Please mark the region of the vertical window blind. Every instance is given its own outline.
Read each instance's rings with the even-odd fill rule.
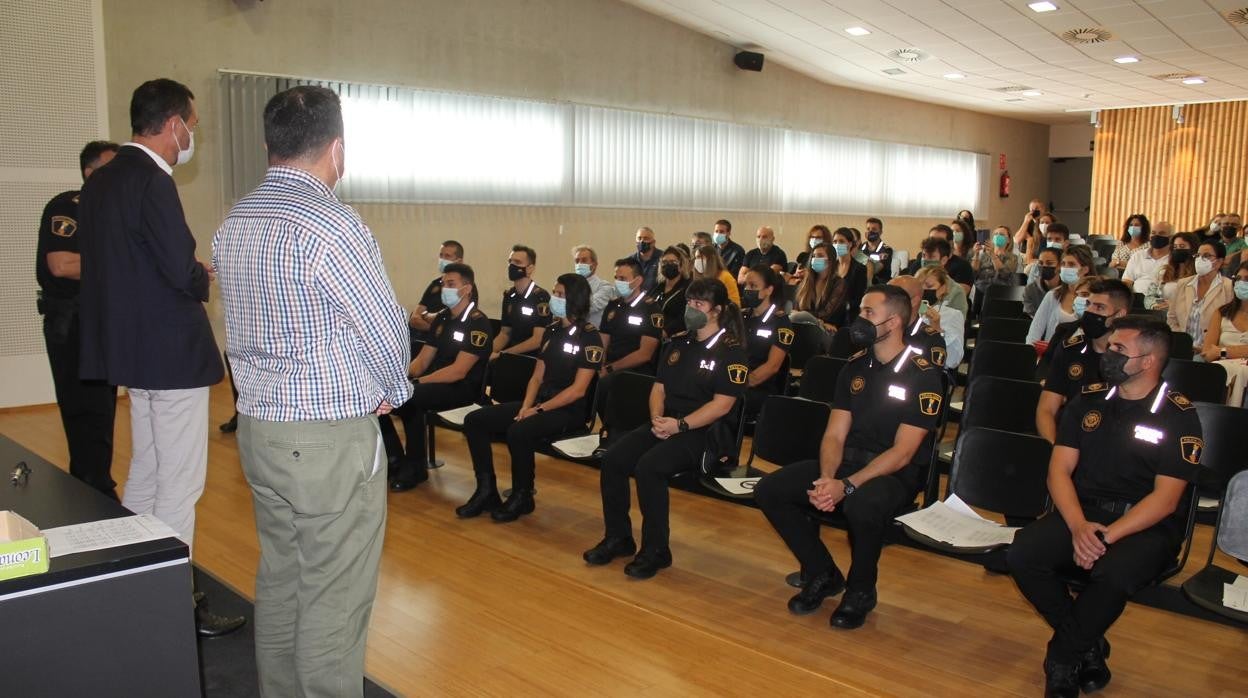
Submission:
[[[811,212],[913,216],[947,216],[958,209],[983,210],[989,201],[989,158],[985,154],[703,119],[590,106],[397,87],[222,73],[225,192],[231,201],[253,188],[265,170],[261,113],[266,99],[296,84],[317,84],[335,90],[343,100],[347,174],[338,191],[345,200],[374,203],[460,203],[740,211]]]

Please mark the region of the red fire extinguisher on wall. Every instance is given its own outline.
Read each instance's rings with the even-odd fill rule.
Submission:
[[[1008,198],[1010,195],[1010,190],[1011,180],[1008,171],[1003,171],[1000,177],[999,194],[1000,198]]]

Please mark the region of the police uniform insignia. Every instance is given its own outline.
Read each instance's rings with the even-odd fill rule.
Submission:
[[[475,319],[480,318],[485,316],[480,310],[474,309],[469,316]]]
[[[912,358],[912,362],[919,368],[923,370],[927,370],[932,367],[932,363],[926,359],[920,356],[916,356]]]
[[[77,204],[79,203],[80,195],[76,195],[71,199],[72,203]]]
[[[1191,437],[1189,436],[1180,438],[1180,446],[1183,460],[1194,465],[1199,465],[1204,446],[1203,440],[1198,437]]]
[[[861,350],[854,354],[849,357],[848,361],[853,361],[858,359],[866,355],[867,351],[865,350]]]
[[[860,393],[865,388],[865,379],[861,376],[855,376],[851,381],[850,388],[850,392],[855,395]]]
[[[658,329],[662,329],[664,325],[664,317],[662,313],[653,313],[650,318],[653,326]]]
[[[587,361],[593,364],[600,363],[603,355],[603,349],[599,346],[586,346],[584,349],[585,356]]]
[[[1071,347],[1079,345],[1083,342],[1083,334],[1077,333],[1071,336],[1064,341],[1063,346],[1066,347]]]
[[[740,385],[745,383],[748,375],[748,367],[743,364],[732,364],[727,367],[729,378],[732,383]]]
[[[940,366],[945,366],[946,350],[939,347],[933,347],[931,350],[932,362]]]
[[[931,392],[920,392],[919,399],[920,410],[924,415],[931,416],[936,416],[939,412],[943,398],[939,393]]]
[[[53,216],[51,219],[51,232],[55,235],[66,238],[73,237],[77,228],[77,223],[75,219],[65,216]]]
[[[616,310],[611,310],[607,312],[605,319],[608,322],[612,321],[616,314]]]
[[[680,351],[677,349],[673,349],[669,354],[667,361],[667,365],[674,365],[678,363],[680,356]]]
[[[536,307],[536,311],[538,316],[543,317],[547,317],[550,315],[549,308],[547,303],[539,303]]]
[[[1084,374],[1084,369],[1082,364],[1077,363],[1072,363],[1068,368],[1067,375],[1072,380],[1079,380]]]
[[[780,344],[787,346],[792,344],[795,337],[794,331],[788,328],[780,328],[777,333],[777,337]]]
[[[1108,390],[1108,384],[1103,382],[1098,382],[1087,385],[1083,387],[1081,392],[1084,394],[1088,394],[1092,393],[1101,392]]]
[[[484,347],[488,339],[488,334],[483,331],[471,331],[470,336],[470,343],[475,347]]]
[[[1180,392],[1174,391],[1168,393],[1167,396],[1168,400],[1181,410],[1186,411],[1194,408],[1193,402]]]
[[[1085,413],[1081,423],[1082,428],[1086,432],[1091,432],[1096,430],[1102,422],[1102,416],[1100,412],[1095,410]]]

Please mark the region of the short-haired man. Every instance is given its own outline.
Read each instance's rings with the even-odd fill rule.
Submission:
[[[346,170],[341,104],[336,93],[320,86],[298,86],[276,94],[265,106],[263,121],[269,167],[259,187],[236,203],[215,235],[213,248],[224,300],[228,350],[239,387],[239,456],[252,493],[261,558],[256,580],[255,645],[261,695],[361,696],[366,635],[377,584],[386,515],[385,459],[376,416],[406,402],[412,390],[405,372],[410,354],[406,312],[398,303],[384,269],[379,246],[355,210],[339,201],[333,192]]]
[[[1111,676],[1105,660],[1110,651],[1104,635],[1122,613],[1128,598],[1174,562],[1185,533],[1185,492],[1197,475],[1204,445],[1200,421],[1190,400],[1161,381],[1171,342],[1169,329],[1162,321],[1137,315],[1117,319],[1099,363],[1106,382],[1082,394],[1065,407],[1049,465],[1048,488],[1055,510],[1019,531],[1008,551],[1009,569],[1020,590],[1054,631],[1044,661],[1046,696],[1073,697],[1102,688]],[[1073,600],[1064,577],[1081,573],[1087,583]]]
[[[803,589],[788,602],[789,611],[800,616],[815,612],[826,598],[847,591],[831,619],[832,626],[847,629],[860,627],[876,604],[877,569],[883,541],[892,519],[921,489],[919,462],[930,447],[944,403],[943,371],[906,342],[913,302],[905,290],[895,286],[872,286],[863,297],[859,315],[848,328],[855,344],[868,347],[852,357],[839,375],[831,412],[818,459],[791,464],[764,477],[755,488],[756,502],[801,565]],[[811,507],[824,513],[842,509],[850,532],[851,564],[847,578],[843,576],[820,538],[819,527],[810,520]]]
[[[591,292],[589,322],[596,326],[600,326],[605,308],[617,295],[614,284],[607,282],[597,275],[598,257],[594,249],[586,245],[578,245],[572,249],[574,272],[587,280]]]
[[[532,354],[538,351],[547,326],[550,322],[549,293],[537,285],[534,277],[537,254],[531,247],[517,244],[513,246],[508,259],[508,278],[512,286],[503,293],[501,309],[501,330],[494,339],[491,360],[501,353]]]
[[[715,222],[713,230],[712,241],[718,250],[726,268],[735,280],[738,276],[745,257],[745,251],[743,247],[731,239],[732,223],[725,219],[721,219]]]
[[[1148,294],[1156,283],[1158,271],[1170,261],[1170,239],[1173,232],[1159,223],[1152,228],[1148,246],[1142,246],[1131,254],[1122,275],[1122,281],[1135,292]],[[1134,287],[1138,280],[1140,288]]]
[[[756,232],[756,248],[752,249],[745,253],[744,262],[738,271],[736,278],[739,285],[744,285],[745,277],[749,270],[759,265],[766,265],[781,273],[786,270],[788,261],[786,253],[775,242],[775,232],[770,226],[761,226]]]
[[[974,271],[969,263],[955,252],[953,245],[953,232],[949,225],[938,224],[929,229],[928,240],[944,240],[947,244],[947,248],[941,256],[941,264],[949,275],[962,289],[964,297],[969,292],[975,277]],[[922,265],[922,259],[916,259],[906,271],[910,274],[915,274]],[[928,248],[924,247],[925,253]]]
[[[657,245],[655,235],[652,229],[645,225],[637,229],[635,236],[636,252],[629,256],[636,261],[641,269],[642,276],[644,280],[642,287],[646,293],[652,292],[656,287],[661,252]]]
[[[79,190],[72,190],[54,196],[44,208],[38,233],[36,259],[36,279],[40,287],[38,310],[43,317],[43,332],[58,405],[69,451],[71,475],[117,500],[111,469],[117,386],[98,380],[91,381],[79,379],[79,299],[81,260],[79,252],[78,221]],[[97,169],[109,163],[120,146],[106,141],[92,141],[80,153],[80,171],[84,182]]]
[[[952,250],[952,244],[944,237],[938,234],[924,239],[920,247],[920,254],[909,266],[908,274],[916,275],[920,269],[927,267],[939,267],[944,268],[947,274],[952,278],[950,270],[954,256]],[[956,278],[954,283],[948,285],[948,291],[945,300],[946,305],[959,310],[965,318],[969,313],[969,307],[966,291],[962,284],[956,282]]]
[[[1132,293],[1126,285],[1114,278],[1095,281],[1091,286],[1086,309],[1078,321],[1079,326],[1072,335],[1060,343],[1051,344],[1049,369],[1036,409],[1036,432],[1051,443],[1056,441],[1059,413],[1066,404],[1078,397],[1086,390],[1097,390],[1104,381],[1100,368],[1100,361],[1109,344],[1109,334],[1115,322],[1128,313],[1131,306]]]
[[[661,309],[647,302],[639,266],[634,258],[628,257],[615,261],[614,285],[618,296],[607,305],[599,328],[606,352],[599,374],[595,410],[604,419],[605,400],[616,373],[625,370],[649,374],[653,373],[655,356],[659,347],[663,322]]]
[[[921,356],[941,367],[956,369],[957,364],[948,367],[949,353],[944,336],[941,331],[924,322],[922,316],[919,312],[924,294],[923,283],[913,276],[907,275],[899,275],[888,282],[888,285],[898,287],[904,290],[911,299],[911,316],[914,320],[907,329],[906,343],[921,350]],[[960,364],[961,351],[958,354]]]
[[[429,282],[415,309],[409,317],[409,326],[412,328],[412,340],[428,341],[432,338],[429,332],[433,318],[445,307],[441,298],[443,274],[450,264],[462,264],[464,260],[464,249],[462,244],[455,240],[447,240],[441,244],[437,259],[438,275]],[[475,285],[472,292],[475,294]]]
[[[865,220],[866,239],[859,249],[866,254],[874,267],[874,280],[878,283],[888,283],[892,275],[893,249],[883,241],[883,221],[877,217],[870,217]]]
[[[703,231],[699,231],[692,233],[690,243],[690,249],[691,251],[703,246],[709,246],[714,245],[711,234]]]

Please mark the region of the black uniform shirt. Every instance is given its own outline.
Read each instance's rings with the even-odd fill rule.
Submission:
[[[922,355],[922,350],[908,345],[897,357],[887,363],[876,360],[872,352],[865,350],[853,356],[839,374],[832,409],[848,411],[852,416],[852,422],[845,446],[877,455],[893,447],[899,424],[906,424],[931,431],[937,429],[944,399],[942,369]],[[846,478],[867,464],[847,457],[837,474]],[[917,472],[917,465],[910,464],[911,473]]]
[[[946,367],[947,346],[942,333],[920,319],[910,330],[906,339],[907,345],[916,347],[922,351],[921,356],[940,367]]]
[[[858,248],[868,256],[875,266],[874,275],[874,284],[885,283],[891,278],[893,249],[882,240],[874,243],[865,240]]]
[[[680,281],[670,292],[666,291],[665,279],[660,279],[653,296],[649,299],[651,303],[664,317],[660,328],[666,337],[670,339],[685,330],[684,315],[686,304],[685,291],[689,283],[687,280]]]
[[[1101,354],[1096,351],[1081,329],[1078,329],[1054,350],[1043,390],[1061,394],[1069,401],[1079,396],[1083,388],[1090,385],[1103,382],[1100,367]]]
[[[58,195],[49,201],[42,214],[37,243],[36,279],[45,296],[57,298],[75,298],[79,293],[80,284],[78,280],[53,276],[48,267],[46,256],[52,252],[67,252],[78,253],[78,191],[69,191]]]
[[[464,313],[457,317],[451,317],[449,308],[444,308],[436,314],[431,323],[430,334],[437,351],[425,375],[452,364],[461,352],[467,352],[478,357],[465,379],[470,385],[480,385],[483,373],[492,350],[492,326],[487,316],[477,308],[475,303],[470,303]]]
[[[532,281],[524,293],[515,291],[514,286],[503,293],[501,313],[501,326],[510,330],[507,347],[514,346],[532,337],[534,328],[543,327],[550,323],[549,294]]]
[[[1055,444],[1079,450],[1078,464],[1074,473],[1074,483],[1079,496],[1107,498],[1136,502],[1153,492],[1155,475],[1169,476],[1191,482],[1196,478],[1204,445],[1201,426],[1195,406],[1181,392],[1170,390],[1163,382],[1142,400],[1125,400],[1103,382],[1084,387],[1078,397],[1064,409]]]
[[[741,245],[730,239],[722,247],[716,246],[717,251],[719,252],[726,268],[735,280],[745,259],[745,250]]]
[[[604,355],[601,337],[596,327],[589,323],[564,327],[562,321],[557,320],[546,327],[538,357],[544,364],[543,378],[538,390],[538,402],[548,400],[571,385],[579,369],[590,369],[596,372],[601,367]]]
[[[787,267],[788,261],[786,253],[778,246],[773,244],[766,253],[757,248],[752,249],[746,252],[743,266],[748,269],[752,269],[756,266],[763,265],[768,266],[779,265],[783,268]]]
[[[721,330],[703,342],[698,341],[693,333],[683,333],[672,338],[664,349],[660,362],[656,381],[665,387],[664,416],[682,418],[708,403],[718,394],[740,398],[745,392],[749,369],[746,351]]]
[[[603,312],[603,321],[599,331],[610,338],[605,363],[612,363],[639,349],[643,337],[660,338],[664,319],[662,313],[645,300],[645,294],[640,294],[630,302],[622,298],[614,299],[608,303]]]
[[[749,369],[755,371],[768,360],[772,346],[776,347],[788,355],[795,337],[789,317],[773,305],[763,314],[750,314],[748,310],[744,320]],[[783,385],[784,377],[782,371],[778,371],[776,375],[763,386],[768,389],[777,388]]]

